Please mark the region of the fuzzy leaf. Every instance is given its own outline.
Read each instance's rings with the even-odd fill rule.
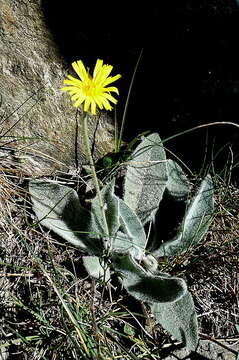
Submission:
[[[213,198],[213,187],[212,180],[209,174],[202,182],[196,194],[192,200],[189,205],[182,223],[182,225],[177,234],[173,239],[169,240],[164,243],[157,249],[153,252],[153,256],[157,257],[162,256],[170,256],[179,254],[187,249],[191,246],[195,245],[199,242],[206,232],[209,226],[212,216],[214,207]]]
[[[119,201],[118,197],[114,194],[114,187],[115,183],[114,180],[102,188],[101,193],[102,198],[105,208],[105,213],[109,231],[110,237],[114,237],[120,225],[119,218]],[[101,233],[104,237],[105,228],[104,230],[103,223],[102,214],[99,202],[97,195],[93,200],[91,204],[91,210],[94,215],[96,223],[98,224],[99,229],[101,229]]]
[[[97,238],[99,233],[99,229],[95,223],[90,212],[81,206],[78,196],[75,190],[65,186],[55,183],[38,180],[29,182],[29,191],[30,193],[34,211],[40,223],[60,236],[64,239],[86,251],[96,254],[101,254],[103,250],[103,245]]]
[[[140,221],[135,213],[127,206],[123,200],[118,199],[119,203],[120,227],[121,231],[118,231],[117,235],[113,242],[113,246],[112,250],[116,252],[125,253],[130,253],[134,258],[140,259],[145,249],[146,243],[146,237],[144,229]]]
[[[115,255],[113,258],[113,263],[114,269],[118,272],[122,280],[122,284],[130,295],[141,301],[152,303],[155,302],[163,302],[161,303],[173,302],[177,300],[183,296],[187,290],[184,280],[176,277],[170,277],[162,275],[157,276],[147,271],[134,260],[131,256],[127,255]]]
[[[129,161],[127,169],[124,187],[124,200],[129,207],[137,214],[143,225],[149,221],[150,221],[154,213],[158,207],[163,195],[167,181],[167,168],[165,152],[160,138],[158,134],[154,133],[144,138],[132,154],[132,160]]]
[[[197,330],[198,329],[195,309],[193,301],[191,294],[187,291],[181,298],[176,301],[172,303],[155,303],[151,305],[151,312],[155,315],[156,321],[160,323],[164,328],[178,340],[184,344],[188,349],[195,351],[198,343],[198,339]]]
[[[95,256],[84,256],[83,259],[83,263],[89,275],[97,279],[100,279],[105,281],[105,282],[109,281],[110,277],[110,271],[108,267],[104,264],[103,260],[101,261],[99,257]]]
[[[188,180],[185,174],[182,169],[176,162],[172,160],[168,160],[167,162],[168,176],[168,180],[166,186],[168,192],[174,199],[183,200],[187,197],[190,191],[190,185]]]

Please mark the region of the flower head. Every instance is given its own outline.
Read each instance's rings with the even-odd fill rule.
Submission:
[[[115,76],[109,76],[113,68],[111,65],[103,64],[103,60],[97,59],[95,67],[93,73],[93,77],[89,74],[81,60],[72,63],[72,66],[79,78],[78,79],[70,75],[66,76],[69,78],[64,80],[64,84],[67,84],[67,86],[60,89],[63,91],[68,91],[71,96],[71,100],[75,101],[74,106],[77,107],[84,103],[84,108],[82,109],[86,112],[88,111],[90,106],[90,111],[94,116],[96,113],[96,108],[110,110],[112,110],[112,107],[110,103],[116,104],[117,100],[109,93],[114,92],[119,94],[118,89],[112,86],[108,87],[107,86],[121,77],[119,74]]]

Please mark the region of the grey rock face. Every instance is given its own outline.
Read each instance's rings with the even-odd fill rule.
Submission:
[[[84,152],[81,141],[81,133],[76,124],[76,109],[72,107],[69,96],[59,90],[67,73],[72,73],[64,63],[45,24],[41,7],[41,0],[0,0],[1,17],[0,22],[0,93],[1,97],[0,120],[0,145],[5,144],[4,148],[12,148],[21,158],[25,158],[26,163],[31,168],[47,171],[65,170],[75,166],[75,158],[76,148],[79,161],[84,161]],[[105,113],[99,116],[91,117],[89,121],[89,131],[94,142],[94,155],[97,159],[113,149],[113,127],[110,119]]]
[[[221,346],[208,340],[201,340],[198,347],[196,352],[191,352],[185,348],[178,350],[173,351],[170,355],[164,358],[166,360],[191,360],[195,359],[202,360],[236,360],[236,356],[235,353],[239,351],[238,342],[234,341],[231,345],[230,342],[231,341],[221,340],[218,342],[223,345]],[[222,346],[224,345],[226,348]]]

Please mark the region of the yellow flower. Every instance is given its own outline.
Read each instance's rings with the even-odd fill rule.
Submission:
[[[112,110],[112,107],[110,103],[116,104],[117,100],[109,93],[114,92],[119,94],[118,89],[112,86],[108,87],[107,86],[121,77],[119,74],[115,76],[109,76],[113,68],[113,66],[105,64],[103,66],[103,60],[97,59],[95,67],[93,73],[93,77],[87,72],[83,63],[81,60],[72,63],[72,66],[75,71],[80,79],[78,79],[68,74],[68,79],[64,80],[64,84],[67,84],[67,86],[60,89],[63,91],[68,91],[71,96],[71,100],[75,101],[74,106],[77,107],[84,103],[84,107],[83,109],[86,113],[89,109],[94,116],[96,113],[96,108],[110,110]]]

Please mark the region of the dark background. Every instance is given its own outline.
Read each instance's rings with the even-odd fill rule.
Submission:
[[[60,2],[56,0],[42,0],[45,20],[52,33],[67,67],[75,60],[82,59],[86,65],[93,69],[97,58],[102,58],[104,62],[114,65],[113,74],[121,73],[123,78],[117,81],[120,93],[117,111],[119,123],[122,115],[128,89],[135,65],[142,48],[143,52],[131,94],[124,135],[124,140],[129,140],[146,130],[158,131],[162,139],[201,124],[218,121],[232,121],[239,124],[239,6],[236,0],[172,1],[165,1],[165,4],[156,5],[150,1],[135,5],[123,2],[101,2],[97,4],[89,2],[82,3],[78,0]],[[206,155],[206,163],[210,164],[213,158],[217,173],[223,171],[231,149],[234,154],[234,165],[239,161],[239,128],[227,125],[220,125],[194,131],[164,143],[168,148],[176,153],[194,171],[200,171]],[[233,181],[238,184],[238,171],[235,167]]]

